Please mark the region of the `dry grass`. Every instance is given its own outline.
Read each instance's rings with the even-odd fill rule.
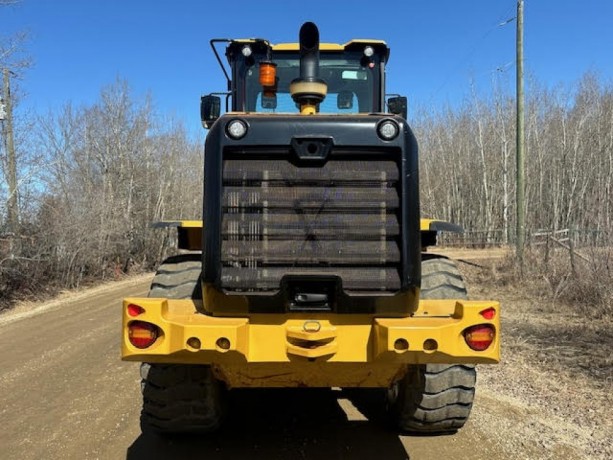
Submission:
[[[512,431],[504,434],[509,450],[517,449],[515,458],[563,458],[604,459],[613,458],[613,420],[610,416],[610,408],[613,403],[613,324],[611,287],[613,280],[607,268],[608,255],[593,262],[592,268],[584,266],[574,275],[567,259],[560,253],[550,260],[547,267],[537,253],[528,255],[523,279],[512,260],[484,260],[477,265],[459,264],[469,287],[469,297],[500,300],[502,307],[502,362],[495,366],[479,366],[479,390],[484,397],[499,400],[504,410],[523,408]],[[476,404],[475,421],[482,427],[492,426],[493,433],[500,429],[500,422],[507,415],[489,412],[488,406]],[[541,447],[534,452],[522,451],[523,444]]]
[[[566,253],[555,254],[546,264],[540,253],[527,253],[523,278],[514,260],[508,258],[478,267],[462,267],[473,298],[494,296],[502,302],[504,315],[503,320],[506,347],[509,352],[527,350],[530,358],[540,363],[553,364],[570,372],[579,372],[591,377],[600,385],[610,385],[613,380],[613,358],[610,353],[613,348],[613,271],[610,264],[613,260],[612,251],[593,251],[589,264],[581,259],[577,260],[574,274]]]
[[[491,270],[481,273],[481,281],[493,282],[497,287],[517,287],[549,305],[551,311],[558,313],[564,312],[568,315],[578,314],[588,318],[613,318],[613,248],[592,248],[582,251],[572,262],[567,251],[556,251],[548,256],[541,251],[530,251],[525,254],[523,273],[519,268],[514,258],[510,256],[487,267]]]

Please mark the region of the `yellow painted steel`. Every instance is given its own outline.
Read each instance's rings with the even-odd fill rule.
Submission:
[[[377,318],[370,315],[348,314],[260,314],[236,318],[221,318],[201,314],[202,306],[191,300],[177,300],[149,298],[130,298],[124,300],[122,354],[124,360],[162,362],[199,363],[204,364],[289,363],[299,359],[310,359],[330,363],[369,363],[392,364],[415,363],[494,363],[499,361],[499,303],[487,301],[421,300],[418,311],[414,315],[404,318]],[[128,338],[128,325],[135,320],[148,322],[158,326],[162,332],[153,347],[141,350],[131,345]],[[497,332],[492,346],[487,350],[479,352],[470,349],[464,340],[463,332],[466,328],[478,324],[492,324]],[[130,317],[126,307],[132,303],[146,310],[136,317]],[[488,308],[497,309],[493,320],[486,320],[478,313]],[[198,350],[187,344],[190,338],[197,338],[201,345]],[[229,349],[220,348],[219,339],[227,339],[230,344]]]
[[[337,51],[342,52],[349,46],[358,44],[366,46],[368,45],[381,46],[387,46],[386,42],[381,40],[359,39],[352,40],[344,44],[328,43],[320,43],[319,47],[320,51]],[[273,51],[290,51],[299,52],[299,43],[280,43],[278,44],[273,44],[272,47]]]
[[[387,46],[386,42],[381,40],[367,39],[355,39],[344,44],[330,43],[320,43],[319,51],[344,51],[346,47],[357,44],[368,45],[380,45]],[[299,51],[299,43],[287,43],[271,44],[266,41],[267,44],[272,47],[273,51],[281,51],[295,52]],[[233,42],[249,44],[257,41],[254,39],[235,39]]]
[[[300,109],[301,116],[302,115],[312,115],[316,114],[317,109],[317,105],[307,104],[301,104]]]
[[[371,363],[367,365],[360,363],[341,363],[301,359],[286,363],[256,363],[212,365],[213,372],[217,378],[225,382],[230,388],[245,387],[334,387],[387,388],[394,382],[403,377],[407,369],[406,365],[394,363]]]
[[[277,44],[273,44],[272,47],[273,51],[279,51],[298,52],[300,48],[299,43],[281,43]],[[319,47],[320,51],[344,51],[345,45],[334,43],[320,43]]]
[[[192,228],[203,228],[203,221],[195,220],[183,220],[179,221],[179,227]]]
[[[421,218],[420,221],[420,230],[423,231],[429,231],[430,229],[430,224],[436,221],[432,219],[427,219]]]
[[[175,227],[194,228],[203,228],[203,221],[199,220],[173,220],[171,221],[160,221],[155,223],[154,226],[156,228]]]
[[[441,223],[447,223],[447,222],[436,219],[429,219],[421,218],[420,221],[420,230],[423,231],[428,231],[432,230],[432,224]]]

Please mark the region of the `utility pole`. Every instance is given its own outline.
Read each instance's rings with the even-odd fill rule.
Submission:
[[[523,40],[523,0],[517,0],[516,59],[516,102],[517,106],[516,113],[516,209],[516,253],[522,275],[524,266],[525,224],[525,166],[524,149],[525,145],[524,136],[524,103]]]
[[[5,145],[7,159],[6,163],[7,171],[6,171],[8,190],[7,211],[7,216],[8,230],[16,236],[18,232],[19,222],[18,196],[17,185],[17,173],[16,158],[14,142],[12,106],[12,97],[10,91],[10,71],[6,67],[3,71],[3,93],[4,111],[3,134]]]

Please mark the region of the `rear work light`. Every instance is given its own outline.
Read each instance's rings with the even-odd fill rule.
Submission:
[[[135,347],[141,349],[147,348],[154,344],[157,339],[160,335],[160,330],[156,325],[141,321],[131,321],[128,326],[128,334],[130,343]]]
[[[247,132],[247,125],[243,120],[236,119],[229,122],[226,128],[227,133],[229,137],[235,140],[241,139]]]
[[[491,345],[495,337],[495,327],[489,324],[482,324],[467,328],[464,332],[464,337],[467,344],[470,348],[476,351],[484,351]]]
[[[389,141],[393,140],[399,133],[399,127],[394,121],[390,120],[385,120],[378,124],[377,131],[379,136],[382,140]]]

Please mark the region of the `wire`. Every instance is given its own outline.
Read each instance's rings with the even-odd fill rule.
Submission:
[[[515,6],[512,6],[499,15],[495,25],[491,26],[483,35],[480,39],[478,39],[467,54],[453,67],[453,71],[447,72],[447,76],[443,83],[439,87],[434,94],[438,95],[440,92],[447,84],[451,78],[461,66],[472,57],[479,45],[496,29],[504,26],[516,20],[515,16],[509,18],[509,15],[513,13]],[[497,70],[501,68],[498,66]],[[506,17],[506,20],[502,19]],[[501,67],[506,67],[506,65]]]

